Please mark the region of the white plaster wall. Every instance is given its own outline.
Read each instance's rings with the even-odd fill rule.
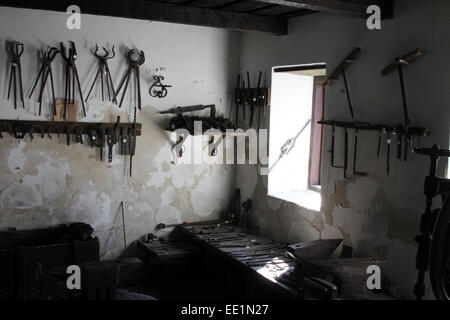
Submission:
[[[397,74],[382,77],[380,72],[394,58],[419,48],[426,54],[405,71],[409,105],[413,125],[428,127],[431,131],[431,137],[422,140],[422,144],[429,146],[436,142],[442,147],[449,147],[449,133],[450,80],[447,76],[450,66],[449,16],[450,2],[445,0],[427,1],[414,0],[410,1],[396,1],[395,19],[383,22],[381,31],[368,31],[364,19],[324,14],[315,14],[291,20],[288,36],[279,37],[255,33],[244,33],[242,37],[241,56],[241,70],[264,71],[270,80],[270,69],[274,66],[326,62],[329,74],[356,45],[363,49],[359,62],[349,69],[348,75],[355,112],[355,120],[392,124],[403,123],[400,89]],[[386,177],[385,153],[386,149],[383,144],[381,159],[376,159],[377,133],[360,133],[358,169],[368,171],[369,177],[345,181],[341,169],[330,169],[330,129],[326,128],[324,137],[322,181],[322,212],[314,212],[267,196],[267,184],[266,177],[251,178],[257,173],[253,166],[239,166],[237,170],[238,184],[242,189],[244,197],[253,197],[255,206],[255,224],[263,232],[277,239],[291,242],[323,238],[343,237],[345,244],[353,246],[355,255],[362,257],[387,257],[387,265],[384,275],[402,290],[407,297],[412,297],[412,288],[416,280],[415,261],[416,245],[413,240],[419,229],[419,219],[424,207],[423,180],[428,171],[429,160],[420,156],[412,155],[406,163],[396,159],[396,150],[392,147],[391,175]],[[326,118],[351,121],[347,108],[344,85],[341,79],[328,90],[326,96]],[[342,140],[339,136],[336,148],[342,151]],[[336,156],[338,161],[343,158],[339,151]],[[427,297],[433,297],[429,287]],[[442,162],[441,171],[445,168]]]
[[[60,13],[0,7],[0,101],[0,119],[48,120],[49,96],[47,92],[43,116],[39,117],[36,97],[26,101],[27,109],[14,110],[12,101],[6,100],[9,71],[8,57],[4,49],[6,40],[16,40],[25,43],[25,51],[22,57],[25,92],[28,95],[38,70],[37,50],[64,41],[67,47],[69,39],[76,42],[78,53],[77,64],[85,97],[95,74],[97,60],[91,53],[97,43],[101,46],[116,46],[117,57],[109,63],[116,88],[128,67],[124,54],[128,48],[136,47],[146,53],[146,62],[141,69],[143,108],[137,119],[143,126],[143,136],[137,138],[137,154],[133,159],[134,177],[128,178],[128,158],[115,154],[111,164],[99,161],[98,149],[91,149],[87,144],[66,146],[64,137],[43,140],[36,135],[32,143],[28,137],[22,142],[5,135],[0,145],[0,228],[26,229],[79,221],[91,224],[100,240],[102,257],[114,257],[123,250],[121,219],[117,214],[120,202],[124,200],[128,242],[153,231],[156,224],[213,219],[227,206],[234,183],[234,166],[216,165],[171,165],[169,134],[160,128],[163,117],[156,112],[177,106],[197,104],[217,104],[218,113],[228,113],[233,87],[232,79],[238,68],[240,33],[215,29],[146,21],[82,15],[82,30],[67,30],[66,25],[66,14]],[[124,121],[133,119],[128,115],[133,103],[129,95],[122,109],[98,99],[100,91],[94,93],[98,97],[87,104],[87,117],[81,121],[114,122],[117,114]],[[156,68],[165,68],[166,83],[173,85],[166,100],[151,98],[148,93]],[[54,62],[57,97],[64,97],[63,60],[58,56]]]

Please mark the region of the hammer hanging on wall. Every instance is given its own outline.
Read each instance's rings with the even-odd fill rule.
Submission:
[[[353,49],[353,50],[337,68],[331,75],[327,80],[325,84],[329,86],[335,81],[337,81],[341,73],[343,76],[347,98],[349,111],[353,119],[354,117],[354,112],[350,94],[349,87],[345,71],[346,71],[348,67],[356,61],[358,57],[362,50],[358,47]]]
[[[403,106],[403,110],[405,122],[404,124],[406,131],[405,139],[406,141],[404,148],[404,160],[407,160],[408,147],[411,141],[411,136],[408,134],[411,123],[409,115],[408,106],[406,96],[405,82],[404,80],[403,67],[412,63],[419,57],[424,54],[418,49],[400,58],[397,58],[382,71],[381,74],[385,76],[391,73],[396,70],[398,70],[401,88]]]

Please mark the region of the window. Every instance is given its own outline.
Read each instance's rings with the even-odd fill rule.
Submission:
[[[272,78],[270,125],[268,195],[292,202],[311,209],[320,210],[320,182],[322,138],[322,127],[316,123],[322,118],[323,108],[323,97],[324,91],[323,84],[326,71],[325,64],[304,65],[273,68]]]

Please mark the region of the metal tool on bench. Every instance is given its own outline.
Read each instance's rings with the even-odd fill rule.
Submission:
[[[115,49],[114,45],[110,51],[104,47],[102,47],[104,53],[103,55],[99,54],[99,48],[96,43],[96,48],[94,54],[99,61],[98,70],[91,86],[88,94],[86,98],[86,102],[88,101],[94,87],[100,76],[101,91],[102,95],[102,99],[104,102],[104,84],[106,84],[107,94],[108,99],[113,102],[117,104],[116,95],[113,82],[108,63],[108,60],[115,58]]]
[[[339,76],[342,74],[345,86],[348,104],[349,111],[353,119],[354,117],[354,111],[351,99],[348,82],[347,80],[346,73],[347,68],[354,63],[357,59],[362,50],[358,47],[353,49],[353,50],[338,67],[327,80],[325,84],[330,86],[333,82],[338,80]]]
[[[8,94],[8,100],[10,99],[11,93],[11,89],[13,89],[14,105],[15,109],[17,109],[17,91],[19,91],[19,96],[21,100],[23,108],[25,109],[25,103],[24,98],[22,76],[21,57],[23,53],[24,49],[24,45],[22,43],[15,41],[9,41],[7,44],[11,57],[11,68],[9,81]]]
[[[42,110],[42,106],[43,96],[46,84],[49,77],[50,77],[50,81],[52,94],[52,104],[53,106],[52,111],[54,116],[57,116],[56,103],[55,90],[54,85],[54,81],[52,69],[52,63],[56,56],[60,51],[55,47],[50,47],[47,51],[43,53],[43,57],[42,66],[39,72],[28,99],[32,99],[31,98],[40,78],[41,80],[41,87],[40,87],[38,100],[39,104],[39,115],[41,115]]]
[[[429,174],[425,179],[424,188],[424,192],[426,196],[426,208],[420,222],[420,234],[414,239],[418,244],[418,248],[416,260],[416,268],[418,271],[418,279],[414,288],[414,293],[419,301],[425,294],[425,273],[429,270],[433,291],[437,299],[444,300],[450,300],[450,252],[449,248],[450,244],[450,199],[447,194],[450,194],[450,179],[441,178],[437,176],[438,162],[440,157],[450,157],[450,150],[440,149],[438,145],[435,145],[431,148],[415,148],[413,153],[429,156],[431,161]],[[443,200],[443,205],[442,209],[432,209],[433,203],[433,199],[437,196],[441,196]]]
[[[191,222],[187,222],[172,224],[168,224],[160,223],[155,226],[155,229],[156,231],[168,228],[180,226],[200,225],[206,225],[213,224],[222,225],[229,224],[229,221],[217,220],[211,220],[209,221],[203,221]]]
[[[121,82],[114,98],[116,99],[123,86],[124,88],[121,99],[119,104],[119,108],[121,108],[129,85],[130,79],[132,76],[133,71],[134,71],[137,88],[136,87],[137,93],[137,98],[138,102],[137,105],[139,110],[141,110],[141,97],[140,74],[140,66],[144,64],[145,60],[145,56],[144,52],[136,49],[131,49],[127,52],[126,56],[129,63],[129,67],[127,72]]]
[[[404,120],[405,120],[404,125],[406,132],[405,138],[406,142],[404,148],[404,160],[407,160],[408,147],[410,147],[411,137],[408,133],[408,129],[410,128],[411,124],[411,120],[409,115],[404,78],[403,67],[412,63],[419,57],[423,55],[423,54],[420,50],[416,50],[400,58],[397,58],[382,71],[381,74],[385,76],[391,73],[396,70],[398,70],[401,88],[403,106]]]
[[[72,41],[70,41],[70,48],[67,53],[64,43],[61,42],[61,57],[65,60],[66,64],[65,79],[65,93],[64,106],[63,119],[66,119],[67,109],[67,103],[75,104],[75,83],[76,83],[82,106],[83,110],[83,115],[86,116],[85,106],[82,91],[79,77],[77,69],[75,62],[77,58],[77,53],[75,43]]]

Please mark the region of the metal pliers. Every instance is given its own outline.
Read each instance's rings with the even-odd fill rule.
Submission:
[[[116,98],[125,83],[124,89],[119,106],[119,108],[122,106],[124,98],[126,94],[131,76],[134,69],[136,80],[137,85],[138,103],[138,109],[141,110],[141,100],[140,77],[140,72],[139,67],[144,64],[145,60],[145,56],[144,52],[136,49],[129,49],[126,56],[129,62],[129,67],[127,72],[124,78],[123,78],[117,91],[115,97]]]
[[[39,105],[39,115],[41,115],[42,109],[42,105],[43,95],[48,77],[50,76],[51,87],[52,91],[53,113],[56,117],[57,113],[56,108],[56,101],[54,85],[53,74],[51,65],[56,56],[60,51],[55,47],[51,47],[44,53],[42,65],[38,75],[30,93],[29,98],[31,98],[39,80],[42,77],[40,90],[38,99]]]
[[[96,43],[96,49],[94,54],[98,59],[100,61],[97,73],[86,98],[86,102],[87,102],[96,82],[97,82],[100,75],[101,83],[102,100],[104,101],[104,77],[106,77],[106,86],[108,94],[108,100],[112,98],[112,102],[117,103],[115,98],[116,94],[114,87],[113,81],[111,75],[108,64],[108,60],[109,60],[115,57],[115,48],[113,45],[111,52],[103,46],[104,55],[101,55],[98,53],[99,49],[98,45]]]
[[[24,46],[22,43],[15,41],[11,41],[7,43],[11,56],[11,62],[12,60],[8,92],[8,101],[10,98],[11,92],[11,88],[14,81],[14,101],[15,109],[17,109],[17,79],[18,77],[20,88],[20,96],[22,103],[23,108],[25,108],[23,89],[22,74],[21,65],[21,61],[20,59],[22,55],[24,50]]]
[[[68,52],[68,55],[66,55],[66,49],[63,43],[61,43],[61,54],[66,63],[66,83],[65,90],[64,111],[63,118],[66,118],[67,106],[67,102],[70,98],[70,103],[74,103],[75,97],[75,81],[77,84],[80,98],[83,110],[83,115],[86,116],[85,107],[81,86],[78,73],[75,62],[77,58],[77,53],[74,41],[70,41],[71,46]]]

